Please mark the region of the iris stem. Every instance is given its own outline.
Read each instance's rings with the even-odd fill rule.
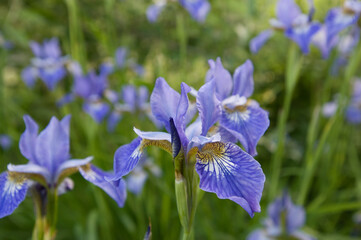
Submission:
[[[314,176],[320,158],[323,152],[324,146],[332,129],[333,135],[335,133],[336,139],[342,128],[343,122],[343,115],[347,105],[350,93],[349,89],[351,81],[354,76],[361,61],[361,44],[359,44],[355,53],[351,58],[349,63],[345,71],[344,81],[342,82],[338,104],[337,110],[334,116],[330,118],[323,130],[321,136],[320,141],[314,152],[314,154],[310,154],[309,159],[306,159],[305,171],[302,179],[301,180],[300,192],[298,200],[299,204],[303,205],[307,197],[310,185]],[[334,143],[337,144],[335,140]]]
[[[269,197],[270,201],[273,200],[277,193],[278,185],[280,177],[280,173],[283,159],[284,155],[286,132],[286,127],[290,109],[293,93],[299,77],[299,73],[302,65],[303,60],[303,56],[299,56],[298,46],[294,43],[291,44],[288,54],[286,70],[285,75],[285,96],[282,110],[280,113],[277,124],[278,138],[277,148],[272,160],[272,173],[270,183],[269,193]]]
[[[45,238],[47,240],[51,240],[55,238],[56,232],[56,228],[58,209],[58,199],[57,190],[52,188],[48,190],[47,199],[47,214],[46,218],[47,218],[48,229],[46,229],[46,233]]]
[[[35,188],[36,187],[31,187],[33,188],[30,188],[31,195],[33,199],[35,212],[36,218],[36,220],[33,232],[32,237],[33,240],[43,240],[44,238],[45,229],[46,223],[44,208],[44,202],[40,194]]]

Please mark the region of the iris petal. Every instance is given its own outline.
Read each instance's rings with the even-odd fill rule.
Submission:
[[[112,198],[116,201],[119,207],[123,207],[126,197],[126,188],[125,183],[123,179],[118,179],[113,181],[109,180],[110,181],[106,180],[107,178],[111,177],[111,174],[105,172],[100,169],[95,167],[95,166],[89,164],[80,168],[79,170],[83,177],[90,182],[99,187],[103,190]]]
[[[205,191],[209,192],[213,192],[217,194],[218,198],[223,199],[230,199],[243,207],[249,214],[252,218],[254,216],[254,212],[260,212],[260,207],[259,203],[263,190],[265,178],[260,165],[253,157],[246,153],[239,147],[232,143],[213,142],[215,143],[206,143],[201,150],[197,154],[196,170],[200,177],[200,188]]]
[[[254,88],[253,73],[254,68],[252,62],[248,59],[244,64],[238,67],[235,71],[233,78],[234,83],[233,88],[233,92],[232,96],[238,94],[239,96],[243,96],[247,98],[251,96],[253,92]]]
[[[221,124],[224,128],[232,133],[241,143],[247,152],[253,156],[257,154],[256,150],[256,146],[259,140],[263,135],[269,126],[269,122],[268,113],[260,107],[256,106],[247,106],[242,111],[235,110],[227,111],[229,110],[224,110],[221,117]]]
[[[178,106],[180,97],[180,94],[170,87],[167,83],[163,78],[157,78],[154,89],[151,95],[150,101],[152,112],[156,119],[163,123],[168,132],[170,131],[169,120],[170,116],[171,117],[175,118],[176,116]]]
[[[276,8],[277,16],[278,20],[282,22],[286,27],[286,28],[291,27],[294,21],[301,13],[301,11],[299,7],[294,1],[295,0],[279,0],[277,4],[277,10]]]
[[[262,32],[258,35],[252,39],[251,38],[250,45],[250,49],[253,54],[256,54],[269,39],[270,38],[272,37],[274,33],[273,31],[274,30],[268,29]]]
[[[207,133],[210,127],[211,127],[217,122],[219,117],[220,117],[222,111],[220,102],[217,98],[215,94],[215,88],[216,86],[214,80],[208,82],[201,87],[198,92],[197,99],[197,106],[202,123],[202,136],[206,136]]]
[[[29,116],[25,114],[23,118],[25,123],[26,128],[23,134],[21,135],[19,143],[19,147],[22,154],[25,157],[31,162],[36,163],[38,163],[36,158],[35,151],[36,141],[38,133],[38,126],[36,122]]]
[[[25,198],[28,186],[25,178],[21,177],[20,174],[4,172],[0,174],[0,219],[11,214]]]
[[[304,54],[307,54],[309,51],[309,46],[313,35],[317,33],[320,29],[321,25],[317,23],[313,23],[306,26],[295,27],[293,28],[289,28],[285,33],[286,36],[291,39],[298,44]]]

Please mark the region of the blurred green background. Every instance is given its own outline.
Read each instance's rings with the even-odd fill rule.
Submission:
[[[19,164],[27,161],[20,153],[18,146],[19,137],[25,129],[22,116],[28,114],[44,128],[53,115],[61,118],[67,114],[72,114],[71,131],[71,154],[77,158],[93,155],[95,165],[107,170],[112,169],[113,156],[116,149],[136,137],[132,130],[133,126],[143,130],[157,130],[149,120],[126,114],[114,133],[107,132],[105,124],[97,125],[82,109],[79,101],[62,108],[56,108],[56,101],[71,89],[72,79],[68,77],[60,83],[54,92],[49,92],[39,80],[34,89],[27,88],[20,78],[21,70],[29,65],[32,54],[28,44],[30,40],[41,42],[52,37],[59,38],[63,53],[79,61],[86,71],[113,57],[116,48],[122,46],[127,47],[132,57],[145,67],[146,75],[142,78],[127,69],[108,78],[112,89],[119,91],[124,84],[146,85],[151,92],[156,77],[163,76],[173,88],[179,90],[182,80],[197,89],[203,84],[208,67],[207,60],[221,57],[225,68],[232,72],[247,59],[251,59],[255,67],[255,92],[253,96],[269,113],[271,125],[259,144],[256,158],[261,164],[267,179],[271,172],[271,157],[277,145],[276,123],[283,103],[285,63],[290,42],[280,34],[270,40],[257,55],[252,55],[248,48],[249,40],[263,30],[269,27],[268,20],[274,16],[276,0],[211,0],[211,10],[204,24],[196,23],[179,4],[171,4],[161,15],[157,22],[151,25],[146,18],[145,11],[152,2],[143,0],[47,0],[1,0],[0,5],[0,29],[6,39],[15,44],[11,50],[1,50],[0,68],[2,80],[2,91],[0,133],[9,134],[13,139],[13,145],[8,151],[0,150],[0,172],[4,171],[8,163]],[[129,193],[125,206],[121,208],[101,190],[88,183],[78,174],[71,176],[75,183],[74,190],[60,197],[57,239],[142,239],[151,220],[153,239],[178,239],[181,231],[175,199],[173,164],[170,156],[156,148],[151,148],[148,153],[162,169],[163,174],[160,178],[150,175],[141,194],[137,196]],[[361,170],[359,161],[361,141],[360,127],[342,123],[334,135],[331,129],[317,164],[315,174],[305,202],[307,217],[305,231],[321,239],[359,239],[360,226],[353,221],[354,214],[361,209]],[[323,102],[331,100],[332,94],[337,92],[343,75],[329,76],[328,72],[332,62],[322,59],[318,50],[312,47],[311,52],[305,59],[293,98],[287,129],[286,151],[282,166],[280,184],[276,196],[286,187],[296,203],[304,174],[306,151],[314,155],[313,147],[317,145],[327,121],[320,113]],[[262,211],[251,219],[243,209],[232,201],[218,199],[215,194],[206,193],[199,204],[194,225],[196,239],[244,239],[253,229],[260,227],[270,200],[268,195],[269,183],[266,179],[264,194],[261,201]],[[28,197],[12,215],[0,220],[0,239],[30,239],[35,220],[32,202]],[[315,2],[317,20],[322,21],[330,6],[338,6],[342,1],[320,0]],[[326,99],[319,99],[327,78],[331,78],[331,86],[326,95]],[[297,1],[303,9],[307,9],[306,1]],[[311,118],[315,124],[310,126]]]

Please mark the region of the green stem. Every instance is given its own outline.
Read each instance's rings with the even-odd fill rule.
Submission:
[[[288,54],[286,71],[285,76],[285,98],[283,103],[283,107],[279,117],[277,125],[278,133],[278,141],[277,148],[272,160],[272,172],[269,191],[270,191],[269,198],[272,201],[277,193],[278,185],[280,177],[280,172],[284,155],[286,132],[286,127],[290,109],[293,93],[299,77],[299,73],[301,68],[303,57],[298,55],[298,48],[296,44],[292,43],[289,50]]]
[[[65,0],[66,5],[68,10],[69,32],[70,38],[70,46],[71,54],[72,58],[78,61],[83,66],[85,66],[85,57],[86,59],[84,48],[85,50],[85,42],[83,41],[83,37],[80,24],[79,10],[78,9],[76,0]]]
[[[47,240],[51,240],[55,238],[56,232],[57,215],[58,211],[58,199],[57,190],[52,188],[48,190],[47,199],[47,213],[46,217],[47,219],[48,228],[46,232],[45,239]]]
[[[46,222],[44,208],[44,203],[43,199],[40,194],[39,191],[37,191],[35,187],[31,187],[33,188],[30,188],[31,196],[32,196],[35,210],[36,220],[33,232],[32,237],[33,240],[43,240],[44,238]]]
[[[327,139],[332,130],[336,137],[342,128],[344,111],[347,105],[348,100],[349,96],[349,89],[351,81],[356,72],[359,65],[361,61],[361,44],[359,44],[355,53],[351,59],[345,71],[345,76],[340,89],[340,95],[338,104],[338,108],[335,114],[328,122],[322,132],[320,142],[315,150],[315,154],[310,154],[306,160],[306,163],[303,177],[301,181],[300,191],[298,200],[299,204],[303,205],[307,197],[308,191],[315,173],[319,160],[321,156]]]

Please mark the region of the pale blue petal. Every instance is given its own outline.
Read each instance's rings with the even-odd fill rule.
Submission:
[[[21,75],[22,79],[27,86],[31,88],[34,87],[35,83],[36,80],[39,75],[39,70],[31,66],[29,66],[22,70]]]
[[[274,32],[273,30],[269,29],[266,30],[262,32],[258,35],[252,39],[251,38],[250,45],[250,49],[253,54],[256,54],[269,39],[270,38],[273,36]]]
[[[84,159],[71,159],[64,162],[58,167],[55,177],[55,182],[57,182],[59,176],[65,171],[71,168],[77,168],[87,164],[91,161],[92,161],[93,157],[92,156]]]
[[[257,106],[247,106],[245,110],[241,112],[236,110],[232,112],[229,112],[226,110],[223,111],[220,123],[222,127],[231,132],[241,143],[247,152],[253,156],[257,154],[256,147],[259,140],[263,135],[268,128],[270,123],[267,112],[261,108]]]
[[[211,81],[210,81],[205,84],[199,89],[196,101],[197,101],[197,106],[201,120],[202,124],[202,136],[206,136],[208,131],[218,120],[221,115],[222,111],[221,105],[219,100],[217,99],[215,90],[216,88],[215,81],[213,80]]]
[[[260,212],[261,210],[259,202],[261,198],[265,180],[265,175],[264,175],[260,165],[253,157],[246,153],[239,147],[232,143],[214,142],[216,143],[206,143],[197,155],[196,170],[200,177],[200,188],[205,191],[209,192],[213,192],[217,194],[218,198],[223,199],[230,199],[243,207],[249,214],[252,218],[254,216],[254,212]]]
[[[285,26],[287,28],[291,27],[294,21],[298,16],[302,14],[302,13],[299,7],[294,1],[295,0],[279,0],[277,4],[277,7],[276,12],[278,20],[282,22]]]
[[[177,108],[175,120],[175,125],[177,129],[179,136],[184,147],[186,147],[188,143],[188,140],[185,134],[186,122],[186,117],[188,112],[189,100],[187,95],[191,90],[191,89],[188,85],[183,82],[181,84],[181,94]]]
[[[206,18],[211,6],[207,0],[180,0],[181,5],[189,12],[193,19],[194,19],[199,22],[204,22]]]
[[[156,81],[155,86],[150,98],[150,101],[152,112],[156,119],[163,123],[168,132],[170,131],[169,121],[170,117],[175,117],[176,115],[180,97],[180,94],[170,87],[167,83],[163,78],[158,78]]]
[[[161,132],[145,132],[138,129],[134,127],[133,129],[136,134],[143,139],[154,140],[165,140],[171,142],[171,135],[169,133]]]
[[[23,119],[24,119],[25,124],[26,128],[23,134],[21,135],[19,143],[19,147],[22,154],[25,157],[31,162],[36,163],[38,163],[35,152],[35,148],[37,139],[38,131],[38,126],[36,122],[28,115],[24,115]]]
[[[37,160],[39,165],[46,168],[52,176],[56,173],[58,166],[69,158],[69,135],[64,129],[62,125],[56,117],[52,117],[48,125],[39,135],[36,142],[35,151]]]
[[[0,174],[0,218],[2,218],[9,215],[13,213],[13,212],[24,199],[25,199],[28,186],[27,182],[25,179],[21,180],[21,178],[16,179],[17,175],[14,179],[14,177],[10,177],[8,173],[6,172]]]
[[[142,190],[146,180],[148,178],[148,174],[140,167],[138,166],[127,176],[126,181],[128,190],[134,194],[138,195],[139,194],[140,194]]]
[[[123,179],[119,179],[114,181],[110,181],[106,180],[106,178],[111,176],[111,175],[92,165],[89,167],[78,168],[83,177],[88,181],[99,187],[104,191],[112,198],[116,201],[119,207],[123,207],[126,199],[126,188],[125,183]]]
[[[118,179],[127,174],[135,168],[141,157],[142,153],[141,143],[142,139],[139,137],[135,139],[130,143],[122,146],[117,149],[114,156],[114,172],[115,176],[114,179],[118,178]]]
[[[253,74],[254,68],[252,62],[248,59],[244,64],[238,67],[235,71],[233,78],[233,83],[234,81],[233,87],[233,91],[232,95],[236,95],[243,96],[247,98],[251,96],[253,92],[254,88]]]
[[[248,235],[246,240],[272,240],[272,239],[268,237],[266,232],[265,231],[261,229],[256,229],[258,230],[253,231],[249,236]]]
[[[215,81],[216,85],[216,90],[217,96],[219,100],[223,100],[229,96],[233,87],[233,82],[231,74],[223,67],[222,63],[220,58],[219,57],[215,60],[217,61],[209,60],[209,62],[210,68],[207,73],[206,78],[206,82],[207,82],[213,79]]]
[[[285,33],[286,36],[291,39],[298,44],[304,54],[310,53],[309,52],[309,46],[313,35],[317,33],[320,29],[321,25],[317,23],[311,23],[306,26],[295,27],[293,28],[289,28]]]

